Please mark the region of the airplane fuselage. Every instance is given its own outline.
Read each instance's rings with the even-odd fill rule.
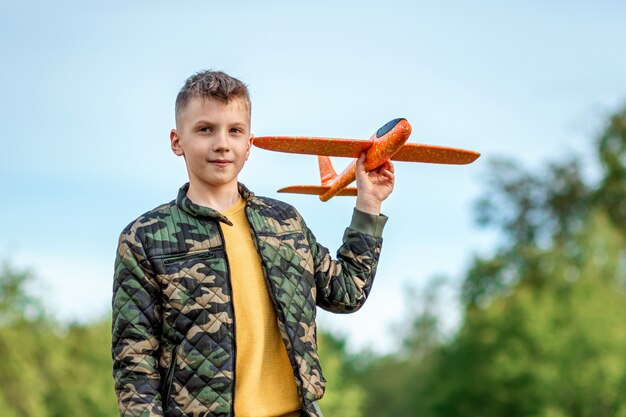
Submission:
[[[391,121],[380,128],[370,139],[372,145],[364,151],[365,155],[364,167],[366,172],[372,171],[390,159],[403,146],[410,136],[412,128],[406,119],[400,118]],[[326,201],[339,193],[344,188],[354,181],[356,177],[356,160],[354,160],[347,168],[326,184],[331,188],[325,193],[320,196],[320,200]]]

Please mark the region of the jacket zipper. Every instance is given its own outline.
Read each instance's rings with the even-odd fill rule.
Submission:
[[[164,398],[162,399],[163,405],[164,412],[169,402],[169,397],[171,392],[171,388],[173,381],[174,372],[174,368],[176,364],[177,354],[180,345],[175,345],[172,351],[171,361],[165,380],[166,382],[164,394]]]
[[[169,256],[153,257],[156,259],[163,258],[163,265],[168,265],[182,261],[205,258],[210,259],[215,257],[215,250],[207,250],[209,251],[204,251],[197,253],[185,254],[168,257]]]
[[[263,258],[259,246],[259,236],[256,231],[252,226],[252,224],[248,218],[250,226],[255,238],[255,246],[263,270],[263,274],[266,282],[270,288],[270,297],[274,305],[275,310],[278,314],[284,326],[286,326],[286,318],[283,310],[279,306],[275,298],[274,293],[275,289],[273,284],[268,275],[267,270],[263,262]],[[302,392],[304,385],[295,363],[295,355],[293,351],[293,341],[291,341],[292,348],[289,351],[288,357],[295,377],[300,381],[300,397],[302,409],[304,412],[305,408],[304,400],[305,396],[303,392]]]
[[[233,328],[232,344],[233,350],[233,384],[232,397],[231,416],[235,417],[235,403],[236,381],[236,368],[237,356],[236,333],[236,324],[234,304],[234,297],[232,285],[232,281],[230,269],[230,265],[226,248],[226,244],[223,232],[220,224],[216,221],[222,244],[226,263],[227,281],[231,297],[231,301],[230,305],[232,314]]]

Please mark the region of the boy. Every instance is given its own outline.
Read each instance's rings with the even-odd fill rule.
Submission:
[[[347,228],[336,260],[332,260],[327,249],[318,244],[297,211],[283,202],[256,196],[236,180],[252,148],[253,136],[250,132],[251,105],[246,85],[221,72],[203,71],[187,79],[176,100],[176,127],[170,134],[172,152],[184,158],[190,181],[179,190],[177,198],[140,216],[121,232],[115,264],[112,335],[113,373],[121,416],[208,416],[267,417],[322,416],[316,401],[323,396],[324,382],[317,353],[315,320],[316,306],[335,312],[353,312],[363,304],[371,288],[382,243],[381,233],[387,217],[379,214],[381,202],[392,192],[394,180],[391,162],[368,174],[363,171],[363,155],[357,166],[358,195],[351,225]]]

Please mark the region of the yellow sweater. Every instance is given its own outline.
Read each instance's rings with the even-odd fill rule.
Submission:
[[[229,226],[222,223],[222,227],[232,283],[236,330],[235,417],[298,417],[301,408],[293,371],[279,330],[273,303],[270,297],[258,254],[252,239],[250,227],[244,211],[245,203],[241,196],[239,201],[232,207],[222,212],[234,225]]]

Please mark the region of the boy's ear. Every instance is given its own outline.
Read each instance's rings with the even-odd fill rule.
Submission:
[[[184,154],[183,150],[180,145],[180,139],[176,129],[172,129],[170,133],[170,136],[171,148],[175,155],[179,156],[183,156]]]
[[[255,135],[251,134],[249,140],[248,147],[247,145],[246,158],[246,162],[248,158],[249,157],[253,142],[254,136]]]

